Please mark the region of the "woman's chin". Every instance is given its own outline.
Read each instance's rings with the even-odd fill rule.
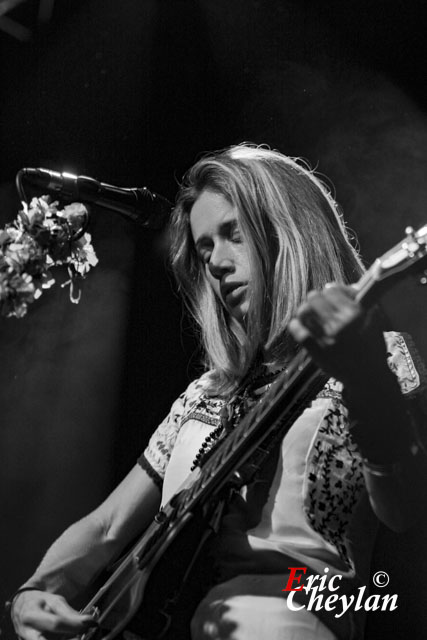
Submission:
[[[249,305],[247,301],[244,301],[243,303],[236,306],[230,309],[228,309],[230,316],[234,318],[237,322],[243,326],[247,325],[246,324],[246,319]]]

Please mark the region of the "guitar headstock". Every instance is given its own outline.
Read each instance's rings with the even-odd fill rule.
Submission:
[[[421,273],[420,280],[420,284],[427,284],[427,274],[426,270],[427,260],[427,224],[415,231],[412,227],[407,227],[405,231],[406,235],[404,239],[381,257],[376,259],[372,265],[355,286],[358,292],[358,300],[364,299],[373,287],[384,288],[380,285],[392,284],[395,279],[403,277],[410,273],[416,272]]]

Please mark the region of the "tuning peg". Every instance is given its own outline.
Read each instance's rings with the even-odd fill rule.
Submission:
[[[408,253],[411,258],[415,257],[419,249],[419,243],[417,239],[417,235],[413,227],[409,226],[405,228],[406,237],[401,246],[404,250],[408,252]]]
[[[423,274],[419,279],[419,284],[422,285],[427,285],[427,270],[424,270]]]

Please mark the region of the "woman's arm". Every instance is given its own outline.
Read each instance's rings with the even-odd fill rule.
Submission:
[[[381,521],[393,530],[401,531],[411,525],[416,519],[427,498],[427,461],[416,440],[411,418],[408,412],[408,403],[402,395],[396,377],[388,368],[386,348],[381,327],[355,301],[353,288],[340,285],[331,285],[320,292],[312,292],[291,323],[289,329],[294,338],[305,347],[324,370],[344,384],[344,399],[349,411],[350,429],[353,438],[358,445],[364,461],[364,473],[372,507]]]
[[[126,477],[100,506],[88,515],[68,528],[52,545],[34,574],[22,587],[31,589],[22,592],[15,597],[12,606],[12,617],[17,635],[26,640],[44,638],[43,633],[77,634],[81,632],[93,621],[90,616],[83,616],[66,604],[77,595],[140,533],[145,529],[152,520],[160,505],[160,490],[149,476],[139,465],[135,466]]]
[[[374,465],[365,459],[364,466],[364,476],[372,507],[378,518],[391,529],[397,532],[402,532],[416,522],[425,507],[427,480],[427,462],[424,452],[419,450],[414,454],[391,465]]]

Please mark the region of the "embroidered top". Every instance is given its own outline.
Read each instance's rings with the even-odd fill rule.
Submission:
[[[342,385],[331,378],[315,399],[304,411],[285,436],[277,453],[275,464],[267,464],[255,483],[243,489],[224,517],[216,542],[220,582],[244,574],[287,574],[289,566],[307,566],[315,573],[321,574],[327,566],[330,572],[343,575],[347,582],[343,587],[348,593],[367,583],[370,561],[377,523],[369,502],[364,482],[361,456],[348,430],[348,412],[341,399]],[[169,414],[153,434],[140,462],[157,481],[163,483],[163,505],[177,491],[189,472],[193,459],[206,437],[219,423],[224,400],[205,394],[206,374],[191,384],[173,405]],[[389,366],[398,378],[403,394],[415,396],[424,386],[421,374],[401,334],[390,332],[386,334]],[[353,627],[342,632],[343,637],[359,637],[358,623],[351,623]]]

